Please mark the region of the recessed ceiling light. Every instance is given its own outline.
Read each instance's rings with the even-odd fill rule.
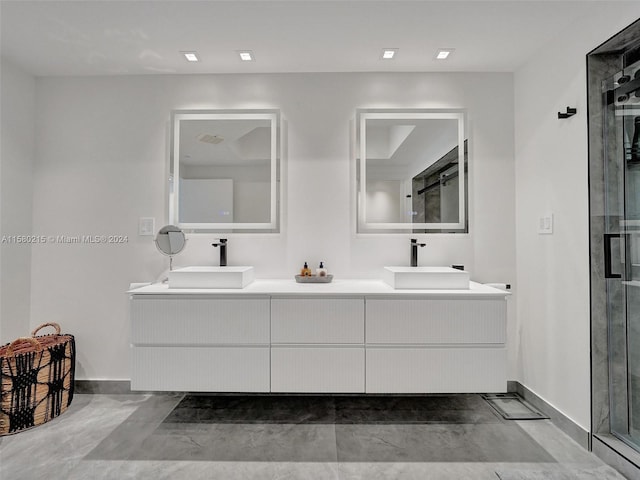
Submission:
[[[387,48],[383,49],[381,58],[386,60],[393,59],[396,54],[398,50],[397,48]]]
[[[252,51],[248,50],[242,50],[237,52],[239,56],[242,61],[254,61],[254,56]]]
[[[199,57],[198,59],[196,52],[180,52],[183,54],[187,61],[192,62],[197,62],[199,61]]]
[[[445,49],[438,49],[437,53],[435,57],[438,60],[444,60],[448,58],[452,54],[455,49],[449,48]]]

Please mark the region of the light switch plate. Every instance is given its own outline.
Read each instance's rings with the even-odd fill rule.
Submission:
[[[539,234],[553,234],[553,214],[546,214],[539,218],[538,231]]]
[[[155,233],[155,217],[139,217],[139,236],[153,236]]]

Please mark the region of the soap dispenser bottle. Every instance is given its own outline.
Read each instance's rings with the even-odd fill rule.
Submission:
[[[311,268],[310,270],[306,261],[300,273],[301,276],[311,276]]]
[[[316,273],[319,277],[323,277],[327,276],[327,271],[323,264],[323,262],[321,261],[318,268],[316,269]]]

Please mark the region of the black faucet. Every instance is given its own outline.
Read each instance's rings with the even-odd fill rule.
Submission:
[[[220,266],[227,266],[227,239],[220,238],[218,243],[213,243],[212,246],[216,247],[220,246],[220,260],[219,262]]]
[[[417,246],[423,247],[427,244],[423,243],[417,243],[417,239],[411,239],[411,267],[417,267],[418,265],[418,251]]]

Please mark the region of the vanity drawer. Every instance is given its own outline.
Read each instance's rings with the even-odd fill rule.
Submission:
[[[473,393],[506,392],[507,385],[506,370],[506,348],[475,347],[394,348],[372,347],[366,350],[366,393]]]
[[[327,298],[274,298],[271,302],[271,343],[296,344],[362,344],[364,340],[364,298]]]
[[[269,355],[269,347],[132,347],[132,367],[131,390],[213,392],[269,392],[270,386]]]
[[[165,344],[180,345],[252,344],[269,344],[269,298],[254,297],[250,298],[144,298],[134,298],[131,303],[132,343],[138,345],[161,345]]]
[[[365,352],[363,347],[278,347],[274,346],[271,350],[271,392],[338,393],[364,393],[364,374]]]
[[[471,299],[467,300],[395,299],[383,299],[366,298],[366,344],[503,344],[506,340],[506,300],[493,300]]]

